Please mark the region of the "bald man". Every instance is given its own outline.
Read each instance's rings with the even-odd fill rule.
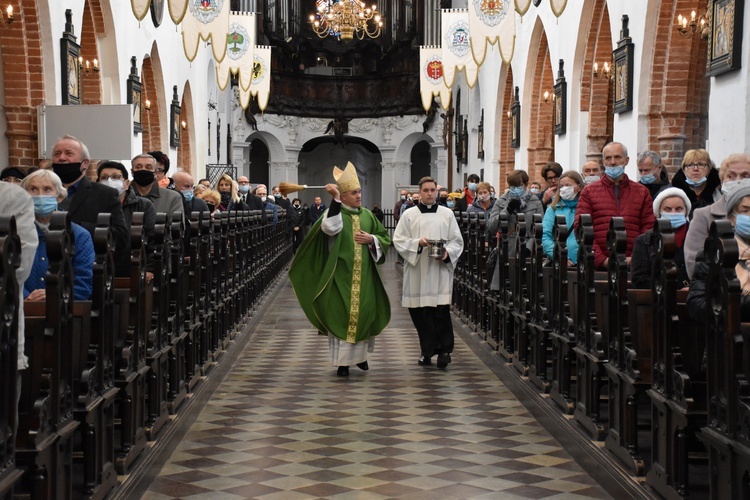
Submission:
[[[603,174],[603,170],[597,161],[588,161],[581,167],[581,173],[584,179],[584,183],[587,185],[599,180]]]
[[[175,190],[181,193],[185,201],[185,211],[188,215],[188,220],[191,213],[195,211],[200,212],[208,211],[208,207],[204,200],[194,197],[194,178],[186,172],[182,171],[178,171],[173,175],[172,180],[175,186]]]

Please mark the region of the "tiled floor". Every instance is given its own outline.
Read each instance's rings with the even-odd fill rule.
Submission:
[[[334,368],[327,365],[327,340],[315,334],[305,319],[288,284],[258,325],[244,352],[150,487],[145,498],[224,499],[432,499],[609,498],[607,494],[585,473],[457,336],[453,362],[446,371],[417,365],[418,340],[406,310],[400,307],[400,283],[392,261],[383,265],[383,274],[391,293],[392,321],[379,338],[367,373],[352,366],[350,378],[337,377]]]

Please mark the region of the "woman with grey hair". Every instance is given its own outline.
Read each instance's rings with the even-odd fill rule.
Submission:
[[[58,203],[67,198],[67,192],[58,176],[50,170],[38,170],[24,178],[21,185],[31,196],[34,204],[35,221],[39,241],[30,275],[24,285],[24,300],[31,301],[44,301],[46,297],[46,283],[45,279],[48,268],[49,261],[46,250],[46,236],[48,232],[52,213],[58,208]],[[89,232],[78,224],[71,223],[75,246],[75,251],[72,257],[72,263],[74,275],[73,292],[74,300],[86,300],[90,297],[93,286],[93,266],[95,253],[91,236]]]

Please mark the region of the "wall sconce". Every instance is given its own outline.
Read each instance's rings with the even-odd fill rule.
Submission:
[[[509,109],[506,114],[507,118],[508,121],[512,121],[512,113]]]
[[[550,102],[554,103],[556,98],[554,92],[551,93],[547,91],[545,91],[543,95],[544,101],[547,104],[551,103]]]
[[[181,121],[181,127],[184,131],[187,127],[187,125],[185,121],[183,121],[185,120]]]
[[[607,79],[611,79],[613,75],[611,71],[611,66],[609,62],[603,63],[601,73],[599,70],[599,64],[595,62],[593,66],[593,75],[596,80],[602,78]]]
[[[147,99],[146,101],[145,99],[144,107],[146,111],[151,111],[151,101]]]
[[[3,27],[7,28],[12,24],[14,20],[13,12],[13,8],[10,4],[6,9],[4,13],[0,18],[0,23]]]
[[[697,33],[700,33],[701,39],[707,40],[709,36],[709,29],[705,12],[698,15],[696,11],[692,11],[690,18],[684,17],[680,14],[678,16],[676,28],[681,36],[688,38],[691,37]]]
[[[93,61],[85,60],[80,55],[78,59],[81,72],[86,76],[90,76],[100,71],[99,63],[97,59],[93,59]]]

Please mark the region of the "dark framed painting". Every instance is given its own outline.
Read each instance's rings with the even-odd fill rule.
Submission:
[[[708,55],[706,76],[716,76],[739,69],[741,65],[741,53],[744,7],[744,0],[710,0],[708,6],[708,23],[710,28],[707,47]]]
[[[133,113],[133,129],[134,133],[138,133],[142,132],[142,85],[138,76],[137,59],[134,55],[131,59],[131,71],[126,84],[127,90],[127,104],[134,104]]]
[[[478,154],[477,159],[484,159],[484,150],[483,146],[484,134],[484,109],[481,110],[481,115],[477,130],[477,142],[478,140],[477,148]]]
[[[520,123],[521,119],[520,115],[521,109],[519,99],[519,87],[515,87],[514,101],[511,107],[510,125],[511,131],[511,147],[515,148],[519,148],[521,144],[520,131]]]
[[[557,135],[563,135],[566,133],[567,111],[567,85],[564,74],[564,63],[561,58],[559,61],[559,66],[558,77],[554,86],[554,109],[553,113],[554,119],[554,133]]]
[[[173,98],[170,109],[170,113],[171,117],[170,122],[170,147],[179,148],[181,141],[181,107],[178,99],[176,84],[173,88]]]
[[[61,39],[61,62],[62,104],[69,105],[76,105],[81,104],[81,70],[79,61],[80,51],[80,46],[77,42],[77,38],[73,35],[72,14],[71,10],[67,9],[65,13],[66,17],[66,25],[65,30]]]
[[[633,40],[629,37],[628,24],[628,16],[624,15],[622,19],[623,24],[623,28],[621,32],[621,38],[618,42],[618,46],[613,52],[613,64],[612,69],[614,73],[614,104],[613,109],[614,113],[619,113],[631,111],[633,107],[633,82],[634,48]]]

